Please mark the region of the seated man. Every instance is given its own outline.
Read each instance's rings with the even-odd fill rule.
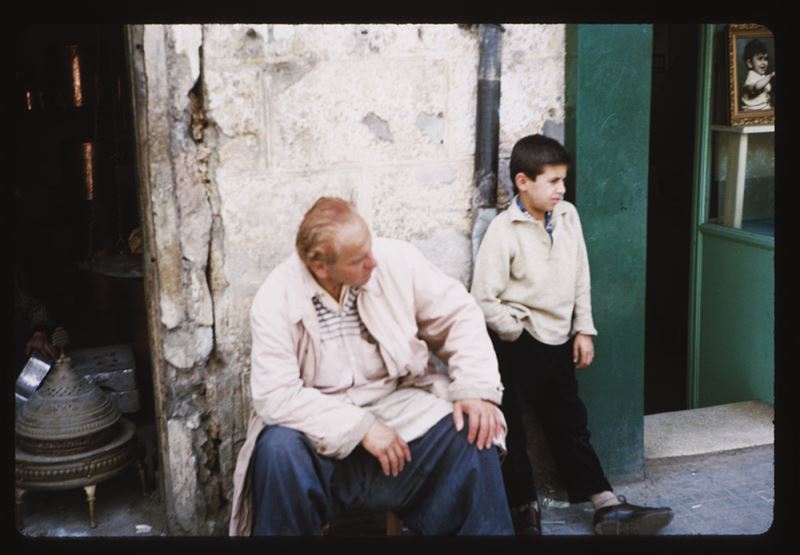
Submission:
[[[297,233],[295,253],[274,269],[257,292],[251,311],[252,355],[251,383],[253,411],[234,475],[234,493],[230,535],[319,535],[327,522],[344,508],[394,512],[412,532],[423,535],[510,535],[514,534],[500,470],[499,448],[504,448],[505,422],[498,407],[503,394],[496,359],[480,308],[460,282],[443,274],[408,242],[372,238],[367,225],[349,202],[323,196],[306,214]],[[436,371],[429,359],[429,349],[447,364],[449,376]]]

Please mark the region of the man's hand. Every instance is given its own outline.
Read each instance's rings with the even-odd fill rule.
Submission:
[[[36,331],[29,340],[26,345],[26,355],[30,356],[35,351],[54,360],[57,358],[57,353],[52,344],[48,341],[47,336],[44,331]]]
[[[461,431],[464,425],[464,414],[468,415],[468,442],[471,444],[477,440],[476,446],[479,450],[491,446],[495,437],[502,432],[502,419],[497,406],[490,402],[478,399],[467,399],[453,402],[453,417],[455,425],[457,431]]]
[[[595,354],[592,336],[579,333],[574,337],[573,348],[573,361],[576,365],[577,370],[585,368],[591,364]]]
[[[360,443],[367,451],[378,459],[385,475],[397,476],[407,462],[411,462],[411,453],[407,444],[394,429],[380,421],[376,420],[369,429]]]

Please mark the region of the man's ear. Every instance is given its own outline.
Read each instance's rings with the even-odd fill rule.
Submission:
[[[324,262],[319,260],[315,260],[310,262],[309,267],[310,270],[315,277],[319,279],[327,279],[327,268]]]

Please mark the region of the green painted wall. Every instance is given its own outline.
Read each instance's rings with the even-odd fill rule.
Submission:
[[[651,76],[652,25],[569,25],[567,29],[566,110],[565,142],[575,160],[571,182],[575,202],[581,216],[591,266],[593,314],[599,334],[596,340],[596,357],[593,365],[579,372],[580,392],[588,410],[593,443],[610,480],[641,476],[644,467],[643,412],[646,243],[649,130]]]
[[[698,406],[701,407],[757,399],[774,404],[774,244],[771,238],[753,237],[745,232],[709,225],[702,227],[702,266],[703,272],[699,329],[699,363]]]

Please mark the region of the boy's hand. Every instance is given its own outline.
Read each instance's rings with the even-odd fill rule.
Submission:
[[[584,369],[592,363],[594,356],[594,348],[592,336],[579,333],[574,337],[573,348],[573,361],[576,365],[576,369]]]

